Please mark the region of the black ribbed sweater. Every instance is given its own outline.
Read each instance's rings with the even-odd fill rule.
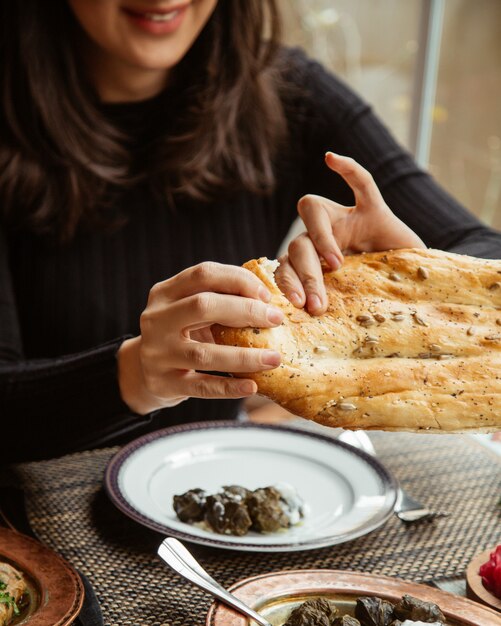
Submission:
[[[252,257],[274,257],[296,214],[297,200],[306,193],[320,194],[347,205],[353,201],[351,192],[341,178],[326,168],[322,160],[327,149],[353,157],[372,173],[389,207],[424,240],[428,246],[488,258],[501,258],[501,235],[484,226],[417,167],[408,153],[399,147],[369,108],[348,87],[298,51],[288,52],[287,79],[297,87],[286,105],[291,139],[277,166],[278,183],[273,194],[264,198],[244,192],[208,206],[191,203],[170,208],[165,199],[140,184],[117,199],[117,210],[128,218],[125,225],[111,233],[79,232],[70,245],[55,245],[26,231],[12,231],[5,225],[0,232],[0,414],[4,430],[3,459],[42,458],[88,447],[122,442],[151,430],[180,422],[234,418],[240,403],[232,400],[191,400],[148,416],[139,416],[129,411],[120,398],[116,373],[116,351],[125,337],[139,334],[138,322],[152,285],[198,262],[210,260],[239,265]],[[141,103],[103,106],[105,114],[133,139],[134,150],[145,152],[163,119],[175,124],[175,108],[163,97]]]

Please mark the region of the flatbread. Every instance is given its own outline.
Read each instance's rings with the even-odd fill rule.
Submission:
[[[285,312],[285,320],[279,327],[268,329],[237,329],[218,326],[213,329],[216,341],[221,344],[272,349],[282,353],[282,363],[278,368],[262,372],[235,375],[251,378],[256,381],[260,393],[270,398],[292,413],[328,426],[352,429],[426,432],[485,432],[501,430],[501,261],[481,259],[429,249],[402,249],[391,251],[347,256],[341,269],[335,272],[326,271],[324,277],[329,303],[327,313],[317,317],[293,306],[278,289],[272,274],[277,263],[265,259],[253,260],[243,265],[264,281],[272,293],[272,304]]]

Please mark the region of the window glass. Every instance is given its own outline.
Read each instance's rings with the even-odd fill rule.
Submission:
[[[439,63],[438,82],[432,115],[433,127],[429,169],[444,187],[486,222],[501,228],[501,0],[446,0]],[[280,0],[284,16],[286,44],[303,46],[308,53],[340,76],[372,105],[403,146],[410,147],[410,129],[421,12],[423,7],[423,0]]]
[[[501,229],[501,2],[497,0],[447,0],[445,4],[445,14],[436,97],[430,163],[430,169],[439,181],[464,204],[489,224]]]

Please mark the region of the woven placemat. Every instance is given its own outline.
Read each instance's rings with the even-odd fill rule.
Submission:
[[[501,541],[501,512],[497,506],[501,491],[501,464],[471,439],[463,436],[439,436],[381,433],[375,433],[371,436],[380,458],[410,492],[433,509],[449,511],[450,516],[430,522],[407,527],[394,516],[379,530],[346,544],[305,552],[278,554],[233,552],[190,546],[204,567],[226,587],[247,576],[285,569],[320,568],[349,569],[400,577],[418,582],[425,582],[461,576],[473,555]],[[81,453],[50,461],[16,465],[9,474],[10,480],[21,480],[29,497],[29,514],[32,525],[42,541],[63,555],[92,581],[102,606],[105,623],[110,626],[202,626],[211,601],[205,594],[179,578],[162,564],[155,555],[161,536],[129,520],[110,503],[102,488],[104,468],[116,449],[106,449]]]

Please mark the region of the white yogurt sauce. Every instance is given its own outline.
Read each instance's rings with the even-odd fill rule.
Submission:
[[[285,482],[281,482],[274,485],[274,488],[280,493],[283,504],[284,511],[289,518],[291,526],[298,524],[308,513],[308,507],[293,486]]]

